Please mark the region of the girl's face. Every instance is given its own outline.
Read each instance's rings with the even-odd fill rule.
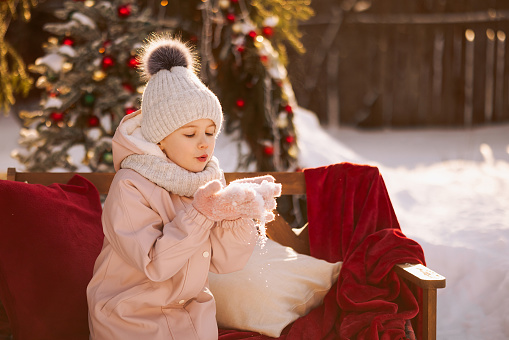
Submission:
[[[216,127],[213,121],[209,119],[198,119],[183,126],[173,132],[162,140],[158,145],[161,149],[172,162],[189,171],[194,172],[199,172],[203,171],[206,165],[213,155],[215,144]]]

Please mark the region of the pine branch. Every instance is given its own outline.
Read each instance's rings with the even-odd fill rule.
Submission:
[[[18,0],[9,0],[0,2],[0,80],[0,110],[3,110],[5,115],[9,114],[10,107],[15,104],[15,94],[21,93],[22,95],[26,96],[34,81],[26,74],[26,67],[20,55],[16,51],[5,39],[11,21],[21,14],[22,18],[26,21],[31,19],[30,8],[37,6],[37,0],[21,0],[21,8],[18,7],[20,3]]]

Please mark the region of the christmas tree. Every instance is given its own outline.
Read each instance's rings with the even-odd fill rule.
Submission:
[[[15,95],[20,93],[26,96],[34,81],[28,75],[25,68],[25,64],[22,58],[17,52],[13,46],[6,41],[5,37],[10,24],[13,20],[19,17],[26,21],[31,19],[30,8],[36,6],[37,0],[7,0],[5,1],[0,1],[0,110],[3,110],[6,115],[9,111],[10,107],[15,103]]]
[[[126,115],[138,109],[144,84],[140,80],[135,55],[143,40],[153,32],[169,32],[195,44],[201,58],[200,76],[219,96],[226,118],[226,133],[234,134],[239,144],[246,143],[250,150],[241,154],[239,168],[255,167],[259,170],[284,170],[297,168],[296,134],[292,122],[292,108],[296,105],[285,69],[286,58],[285,43],[301,51],[297,24],[312,14],[308,1],[289,1],[197,0],[172,3],[171,9],[166,0],[156,3],[141,1],[65,1],[64,7],[55,14],[63,22],[47,24],[44,28],[53,34],[44,47],[46,53],[29,69],[40,74],[35,86],[45,89],[38,111],[19,113],[25,124],[21,132],[21,144],[27,148],[27,153],[18,152],[14,155],[31,171],[45,171],[57,168],[75,170],[80,162],[87,165],[92,171],[112,171],[111,138],[120,120]],[[71,159],[70,155],[78,155],[78,159]]]

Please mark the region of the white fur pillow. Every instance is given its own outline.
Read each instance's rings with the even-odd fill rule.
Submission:
[[[258,244],[246,266],[240,271],[228,274],[219,274],[209,273],[210,288],[216,300],[218,325],[222,328],[255,331],[271,337],[279,337],[282,331],[286,326],[322,303],[325,296],[338,277],[342,262],[331,263],[308,256],[296,253],[292,248],[282,246],[268,238],[264,245]]]

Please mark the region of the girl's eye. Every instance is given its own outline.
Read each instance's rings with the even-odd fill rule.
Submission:
[[[207,136],[212,136],[215,134],[213,133],[206,133]]]
[[[185,136],[188,138],[190,138],[194,137],[194,134],[186,134]]]

